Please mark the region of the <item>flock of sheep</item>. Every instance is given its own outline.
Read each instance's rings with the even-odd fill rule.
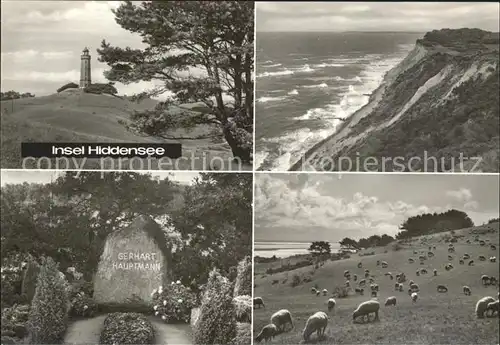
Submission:
[[[375,282],[375,277],[370,274],[370,270],[364,269],[364,279],[359,280],[356,274],[352,275],[353,281],[358,285],[354,290],[356,294],[363,295],[368,279],[372,299],[361,303],[353,312],[353,322],[360,318],[364,321],[370,319],[370,314],[374,314],[374,321],[379,319],[380,304],[377,300],[379,286]],[[289,310],[283,309],[276,312],[271,316],[270,323],[263,327],[255,339],[257,342],[266,341],[281,333],[286,331],[287,325],[291,326],[290,330],[294,328],[291,314]],[[323,337],[329,318],[326,312],[318,311],[309,317],[303,330],[302,334],[304,341],[308,341],[311,335],[316,332],[318,338]],[[485,315],[491,317],[499,313],[499,292],[496,299],[490,296],[483,297],[476,304],[475,313],[478,318],[484,318]],[[392,280],[396,279],[395,291],[403,292],[406,279],[404,272],[394,275],[390,272],[383,274]],[[418,299],[419,286],[411,279],[408,283],[408,294],[412,302],[416,303]],[[498,285],[498,278],[482,275],[481,280],[483,285]],[[430,247],[428,252],[419,256],[420,263],[424,264],[425,260],[434,256],[433,250],[437,247]],[[333,296],[327,300],[328,313],[335,309],[336,302]],[[319,290],[313,286],[311,293],[320,296],[327,296],[328,289]],[[397,301],[396,296],[389,296],[385,302],[384,306],[395,306]],[[351,274],[347,269],[344,273],[346,287],[351,289]],[[468,265],[475,265],[469,254],[465,253],[460,260],[460,264],[464,264],[466,260],[470,260]],[[263,299],[259,297],[254,297],[254,307],[265,307]],[[440,283],[437,287],[437,293],[446,293],[449,289]],[[415,275],[420,276],[428,274],[427,269],[418,269]],[[384,268],[388,268],[388,262],[379,260],[376,265]],[[471,296],[471,288],[463,285],[463,293]],[[448,253],[455,253],[455,248],[451,242],[448,248]],[[450,262],[445,265],[445,270],[449,271],[454,268]],[[479,256],[479,261],[486,261],[485,256]],[[490,262],[496,262],[496,257],[489,257]],[[408,258],[409,263],[414,263],[416,259]],[[432,275],[437,276],[438,272],[435,268]],[[361,261],[356,267],[362,268]],[[491,245],[491,250],[496,250],[495,246]],[[419,255],[418,251],[413,251],[414,254]],[[484,247],[484,241],[479,244]],[[450,256],[448,257],[450,261],[454,258]]]

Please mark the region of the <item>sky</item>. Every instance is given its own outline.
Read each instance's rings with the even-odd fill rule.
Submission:
[[[29,183],[49,183],[55,179],[63,172],[61,171],[33,170],[1,170],[0,177],[1,186],[8,184],[18,184],[26,182]],[[195,177],[199,176],[199,172],[173,172],[153,171],[148,173],[154,176],[156,176],[162,179],[169,176],[169,179],[184,184],[191,184]],[[145,173],[139,171],[136,173]],[[103,174],[107,173],[104,170]],[[94,173],[100,173],[99,171]]]
[[[360,2],[354,1],[352,2],[256,2],[256,31],[264,31],[290,32],[304,31],[401,31],[426,32],[434,29],[472,27],[492,31],[499,31],[499,2]]]
[[[80,76],[80,58],[83,49],[87,47],[91,56],[91,71],[92,83],[108,82],[103,75],[104,70],[109,69],[107,65],[97,61],[98,55],[96,50],[104,39],[113,46],[137,48],[144,47],[139,35],[122,29],[115,21],[111,9],[119,7],[120,1],[11,1],[2,1],[1,21],[1,67],[2,91],[14,90],[18,92],[30,92],[38,96],[53,94],[58,88],[67,83],[72,82],[79,84]],[[133,95],[150,88],[155,84],[148,82],[140,82],[128,85],[115,84],[119,94]],[[200,74],[200,69],[192,70],[191,74]]]
[[[255,226],[254,235],[255,241],[274,241],[307,242],[318,240],[337,242],[346,237],[357,239],[374,235],[387,234],[393,236],[399,231],[398,227],[409,217],[428,212],[443,212],[453,208],[467,213],[474,223],[479,225],[499,216],[499,175],[389,174],[299,174],[256,174],[255,189]]]

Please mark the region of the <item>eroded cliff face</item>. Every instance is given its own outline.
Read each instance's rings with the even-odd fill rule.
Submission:
[[[350,117],[339,131],[312,149],[303,160],[294,165],[291,170],[350,171],[422,171],[435,172],[469,170],[488,172],[499,172],[499,47],[498,34],[475,29],[444,30],[428,32],[403,61],[386,74],[383,82],[370,98],[370,102]]]

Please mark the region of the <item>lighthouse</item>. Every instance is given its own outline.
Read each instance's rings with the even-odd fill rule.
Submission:
[[[91,83],[91,67],[89,51],[87,47],[85,47],[81,56],[81,67],[80,84],[80,88],[84,88],[90,85]]]

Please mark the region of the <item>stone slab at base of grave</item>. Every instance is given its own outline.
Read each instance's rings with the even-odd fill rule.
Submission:
[[[146,216],[139,216],[127,227],[112,233],[107,237],[94,281],[94,299],[99,304],[139,304],[146,305],[152,301],[151,291],[167,284],[171,281],[168,266],[171,256],[171,250],[167,238],[158,223]]]

